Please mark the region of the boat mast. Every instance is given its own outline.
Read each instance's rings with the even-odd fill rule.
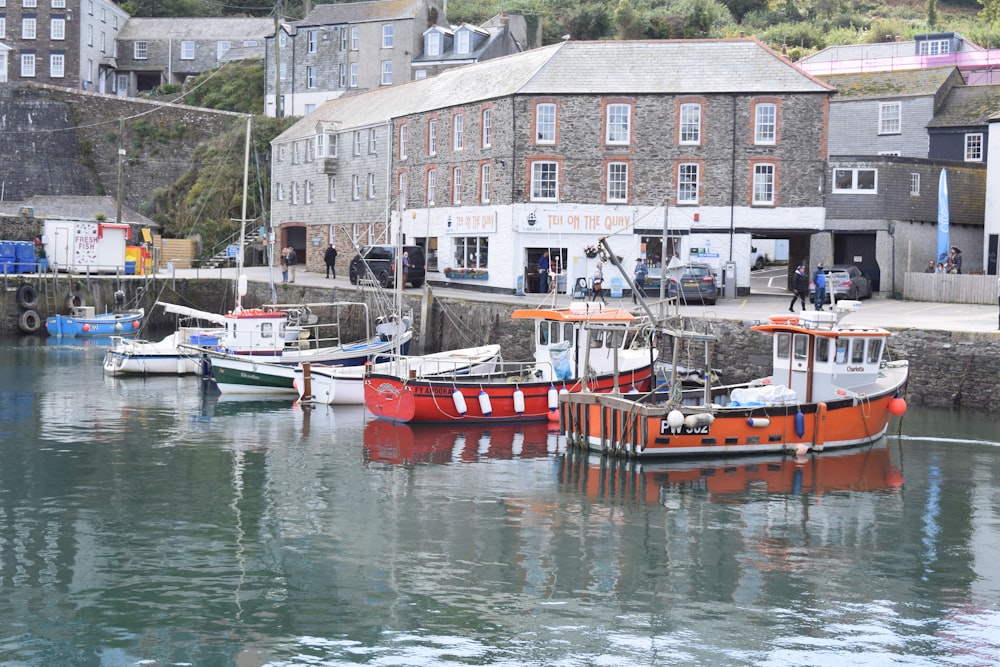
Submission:
[[[239,251],[237,255],[237,291],[235,313],[242,312],[242,297],[246,295],[247,290],[246,281],[243,271],[246,232],[245,231],[247,208],[249,163],[251,132],[252,115],[248,114],[246,128],[244,164],[241,218],[240,222],[240,234]]]

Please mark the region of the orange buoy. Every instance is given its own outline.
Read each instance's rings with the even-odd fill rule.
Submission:
[[[888,409],[891,414],[895,416],[901,416],[906,412],[907,406],[906,401],[900,396],[895,396],[889,403]]]

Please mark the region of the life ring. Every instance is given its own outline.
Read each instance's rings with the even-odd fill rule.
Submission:
[[[35,333],[41,328],[42,322],[41,318],[37,312],[29,309],[21,313],[18,322],[19,329],[24,333]]]
[[[16,295],[17,302],[21,308],[28,310],[36,307],[38,303],[38,292],[31,284],[23,284],[18,289]]]
[[[770,324],[776,324],[799,325],[799,316],[772,316],[768,319]]]
[[[66,298],[66,308],[69,309],[76,308],[84,306],[85,302],[83,294],[77,291],[71,291]]]

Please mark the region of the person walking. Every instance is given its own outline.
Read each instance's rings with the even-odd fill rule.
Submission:
[[[408,280],[408,275],[410,268],[410,261],[409,256],[407,251],[404,251],[402,257],[402,268],[401,288],[405,290]]]
[[[298,262],[296,250],[290,246],[287,248],[288,254],[287,258],[288,276],[289,276],[288,283],[295,283],[295,268]]]
[[[633,300],[634,304],[638,301],[637,297],[639,292],[645,293],[644,288],[645,281],[648,275],[648,270],[642,258],[637,258],[634,273],[635,292],[633,295]]]
[[[794,272],[792,280],[792,285],[793,295],[790,303],[789,312],[795,313],[794,307],[797,299],[801,302],[801,309],[803,312],[806,308],[806,299],[808,291],[808,279],[805,273],[805,265],[799,265]]]
[[[598,260],[592,279],[592,301],[596,301],[598,297],[601,299],[602,303],[607,304],[603,291],[603,263]]]
[[[814,300],[814,304],[815,310],[823,310],[826,298],[826,276],[823,263],[819,262],[813,276],[813,282],[815,287]]]
[[[329,244],[324,254],[324,260],[326,267],[326,277],[330,278],[332,272],[332,278],[336,279],[336,269],[335,264],[337,255],[337,251],[333,244]]]
[[[548,250],[544,250],[538,261],[539,285],[539,292],[544,294],[548,292],[549,271],[550,267]]]
[[[288,280],[288,248],[283,248],[279,254],[279,264],[282,276],[282,282],[287,284]]]

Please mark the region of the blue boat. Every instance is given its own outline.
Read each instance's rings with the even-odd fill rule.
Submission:
[[[122,336],[128,336],[137,334],[141,326],[144,315],[143,309],[112,312],[96,314],[93,306],[72,307],[70,315],[55,315],[46,319],[46,329],[51,336],[69,337]]]

